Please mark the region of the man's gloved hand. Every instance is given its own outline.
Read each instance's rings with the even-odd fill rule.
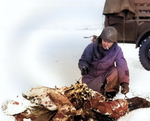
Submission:
[[[123,94],[127,94],[129,91],[129,84],[124,82],[125,83],[121,83],[121,93]]]
[[[82,67],[81,71],[81,75],[85,75],[89,73],[89,71],[88,67]]]

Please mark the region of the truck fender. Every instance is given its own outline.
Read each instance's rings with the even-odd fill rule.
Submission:
[[[150,36],[150,28],[147,29],[141,33],[136,42],[136,48],[140,46],[141,42],[149,36]]]

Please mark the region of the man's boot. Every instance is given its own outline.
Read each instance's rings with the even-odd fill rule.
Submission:
[[[135,98],[127,99],[126,99],[128,103],[128,105],[129,111],[130,111],[141,108],[149,108],[150,106],[150,102],[143,98],[137,97],[133,97]]]

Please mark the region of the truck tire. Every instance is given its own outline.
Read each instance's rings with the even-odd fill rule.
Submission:
[[[149,71],[150,69],[150,38],[148,38],[144,41],[143,42],[141,45],[139,52],[139,58],[142,65],[145,69]]]

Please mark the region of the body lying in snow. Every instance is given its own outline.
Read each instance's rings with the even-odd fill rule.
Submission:
[[[24,110],[25,111],[18,112],[15,114],[11,114],[15,117],[16,121],[23,121],[23,119],[30,119],[33,121],[77,121],[82,119],[83,121],[87,121],[92,119],[95,121],[114,121],[118,119],[122,116],[123,116],[130,111],[135,109],[142,108],[150,107],[150,102],[144,99],[137,97],[125,100],[126,99],[119,99],[112,101],[106,101],[105,97],[99,93],[88,88],[86,84],[80,84],[78,81],[77,83],[69,87],[56,88],[56,89],[41,86],[34,88],[33,88],[28,92],[23,94],[23,97],[28,100],[35,105],[32,105]],[[5,113],[7,109],[8,111],[6,104],[3,104],[2,109]],[[13,105],[19,105],[19,102],[14,101],[10,101]],[[9,102],[9,101],[7,101],[7,106]]]

